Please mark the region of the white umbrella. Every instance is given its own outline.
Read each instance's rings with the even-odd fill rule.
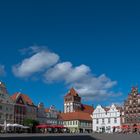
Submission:
[[[19,125],[19,127],[23,128],[23,125]]]
[[[19,124],[13,124],[14,127],[21,127],[21,125]]]
[[[7,124],[7,127],[13,127],[13,124]]]

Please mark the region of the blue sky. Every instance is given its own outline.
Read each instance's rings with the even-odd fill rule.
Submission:
[[[126,98],[132,86],[135,85],[140,87],[140,81],[139,77],[140,67],[139,63],[140,57],[140,7],[139,9],[140,3],[137,1],[115,1],[77,1],[59,1],[55,0],[47,1],[32,0],[16,1],[5,0],[0,2],[0,79],[6,83],[9,93],[12,94],[15,92],[20,91],[30,96],[36,104],[41,101],[45,103],[46,107],[55,104],[58,109],[63,109],[63,97],[70,87],[73,86],[77,88],[83,98],[85,103],[97,105],[99,103],[107,105],[113,102],[120,103]],[[39,55],[36,63],[31,59]],[[46,60],[49,54],[51,61]],[[24,60],[28,60],[28,63],[23,64]],[[29,73],[26,68],[32,68]],[[31,64],[37,64],[34,68]],[[12,70],[13,66],[16,70]]]

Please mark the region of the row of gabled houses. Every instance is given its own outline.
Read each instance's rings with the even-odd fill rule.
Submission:
[[[113,104],[109,107],[104,107],[100,105],[97,106],[93,113],[93,117],[92,115],[93,121],[93,131],[96,132],[104,132],[109,133],[118,131],[122,130],[120,128],[122,123],[122,119],[121,114],[123,113],[122,111],[122,107],[119,107]]]
[[[92,120],[91,115],[93,111],[93,107],[88,105],[87,105],[81,103],[81,98],[75,90],[74,88],[71,88],[64,98],[64,112],[60,112],[56,109],[54,105],[53,105],[48,108],[45,107],[43,103],[39,103],[38,105],[35,105],[29,96],[25,94],[18,92],[10,96],[8,92],[4,83],[0,82],[0,125],[4,124],[5,122],[8,124],[20,124],[24,125],[24,120],[29,119],[37,120],[41,124],[58,125],[62,125],[67,128],[69,128],[70,132],[86,132],[84,131],[91,132],[92,130]]]
[[[4,83],[0,82],[0,126],[6,122],[8,124],[24,124],[24,120],[29,119],[36,120],[40,122],[38,123],[58,124],[62,124],[63,123],[61,119],[59,119],[59,113],[56,109],[54,105],[50,106],[49,108],[45,108],[43,103],[39,103],[38,105],[35,105],[28,95],[23,94],[19,92],[15,93],[14,94],[10,96],[8,93],[8,92]]]
[[[78,94],[73,88],[68,92],[64,98],[64,111],[63,115],[61,112],[62,119],[65,126],[69,128],[71,132],[103,132],[107,133],[118,132],[135,132],[140,133],[140,94],[137,87],[132,87],[131,92],[129,93],[127,98],[122,106],[120,106],[113,104],[112,105],[107,107],[103,107],[102,105],[98,105],[95,109],[93,106],[85,105],[81,104],[81,98]]]
[[[140,129],[140,94],[138,93],[138,89],[137,87],[133,87],[128,95],[128,97],[123,106],[117,106],[113,104],[109,107],[104,107],[100,105],[99,105],[95,108],[93,108],[93,106],[83,104],[81,101],[81,98],[74,88],[71,88],[68,92],[64,97],[64,111],[62,112],[57,111],[54,105],[53,105],[48,108],[45,107],[43,103],[39,103],[38,105],[35,105],[28,95],[23,94],[19,92],[14,94],[11,97],[8,93],[5,85],[1,82],[0,83],[0,124],[4,124],[4,122],[8,123],[12,123],[23,124],[25,119],[31,119],[39,121],[40,124],[58,125],[62,125],[67,128],[68,128],[70,132],[74,133],[85,132],[108,132],[106,133],[116,132],[124,130],[131,131],[136,131]]]
[[[98,132],[107,132],[107,133],[123,131],[124,132],[135,132],[140,133],[140,94],[137,87],[132,87],[131,91],[128,95],[127,99],[124,102],[123,106],[119,107],[113,104],[109,107],[103,107],[100,105],[97,106],[93,113],[93,117],[92,115],[93,121],[93,131]]]

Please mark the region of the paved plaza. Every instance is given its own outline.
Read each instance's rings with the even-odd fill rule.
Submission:
[[[0,140],[140,140],[140,135],[134,134],[9,134],[5,135],[7,134],[3,134],[1,135],[0,136]]]

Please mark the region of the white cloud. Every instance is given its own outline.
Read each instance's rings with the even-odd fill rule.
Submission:
[[[39,76],[41,77],[43,76],[45,80],[43,80],[47,83],[50,83],[62,81],[66,84],[67,87],[74,87],[83,98],[89,100],[107,100],[111,98],[115,98],[121,95],[121,93],[116,93],[111,91],[113,87],[117,84],[117,82],[112,80],[104,74],[97,76],[92,72],[89,66],[82,64],[78,66],[73,66],[71,62],[59,62],[58,64],[59,58],[60,57],[56,54],[47,50],[44,47],[43,49],[37,46],[33,46],[22,50],[22,53],[27,54],[32,56],[23,60],[22,62],[18,64],[13,66],[13,72],[15,76],[20,77],[22,78],[31,76],[39,72]]]
[[[6,72],[5,71],[5,66],[0,64],[0,76],[5,76]]]
[[[118,83],[115,81],[113,81],[104,74],[101,75],[97,77],[98,76],[89,75],[84,79],[78,82],[71,83],[73,87],[75,87],[81,96],[88,100],[104,100],[110,97],[117,96],[119,95],[119,93],[115,93],[111,92],[111,88],[112,88]]]
[[[122,95],[119,93],[115,93],[111,92],[111,88],[112,88],[118,83],[115,81],[113,81],[104,74],[103,74],[99,76],[94,76],[91,72],[90,68],[87,66],[82,64],[82,65],[75,67],[72,66],[71,62],[62,62],[64,63],[59,63],[52,68],[48,70],[45,74],[45,78],[47,82],[64,81],[68,86],[69,87],[73,86],[78,92],[80,95],[86,99],[91,100],[96,99],[100,100],[104,100],[110,97],[114,97]]]
[[[71,62],[62,62],[64,63],[59,63],[52,68],[47,71],[45,75],[46,81],[53,81],[64,80],[67,84],[70,83],[77,81],[79,81],[79,80],[84,78],[90,70],[90,68],[89,67],[85,65],[81,65],[76,67],[72,67],[72,66]]]
[[[49,82],[55,81],[64,80],[68,73],[71,71],[72,65],[70,62],[62,62],[64,63],[59,63],[52,68],[49,69],[45,74],[45,79],[48,83]]]
[[[66,81],[67,83],[71,83],[74,82],[79,81],[87,77],[88,73],[90,72],[90,68],[87,66],[83,64],[81,65],[71,69],[71,72],[67,74],[69,75],[66,76]]]
[[[15,76],[20,77],[26,77],[30,76],[35,73],[38,72],[40,72],[51,66],[52,66],[58,62],[59,58],[60,57],[56,54],[46,50],[39,50],[39,51],[35,53],[35,54],[30,57],[25,59],[20,63],[16,65],[14,65],[12,69]]]

